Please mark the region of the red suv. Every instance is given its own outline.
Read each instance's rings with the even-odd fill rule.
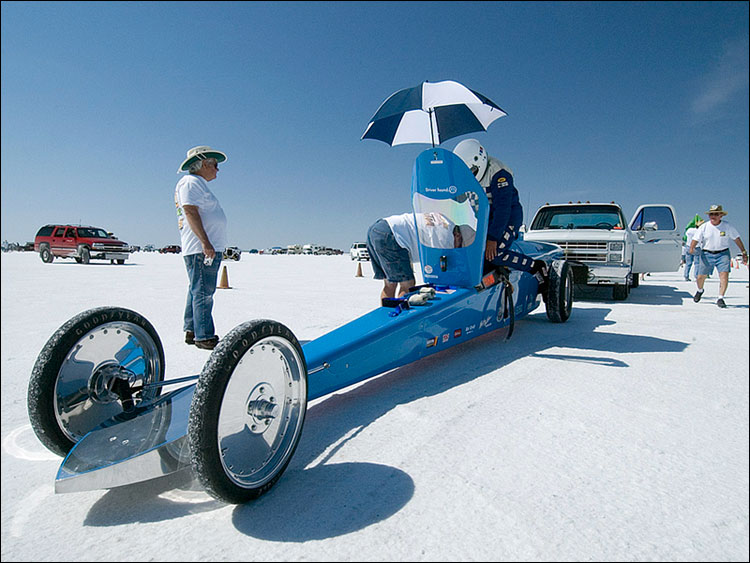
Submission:
[[[109,260],[113,263],[124,264],[131,250],[128,244],[117,239],[103,229],[96,227],[52,224],[41,227],[35,236],[34,250],[38,252],[43,262],[50,263],[56,258],[73,258],[79,263],[88,264],[91,259],[98,259]]]

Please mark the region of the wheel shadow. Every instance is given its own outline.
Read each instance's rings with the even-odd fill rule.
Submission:
[[[259,501],[235,507],[232,521],[240,532],[255,538],[274,541],[301,542],[338,536],[360,529],[390,517],[408,503],[416,487],[410,476],[397,468],[369,463],[328,463],[335,452],[377,420],[399,406],[441,393],[492,373],[503,366],[530,355],[564,361],[587,362],[614,367],[629,367],[626,363],[612,357],[613,353],[660,352],[678,352],[684,350],[688,344],[659,338],[594,332],[599,327],[615,323],[605,319],[611,309],[577,309],[566,325],[548,323],[545,313],[532,315],[517,324],[511,341],[503,341],[501,331],[496,331],[372,379],[351,390],[334,394],[309,407],[303,434],[296,453],[279,483]],[[551,345],[588,351],[602,351],[601,355],[585,355],[543,354]],[[288,506],[304,506],[304,510],[290,511]]]
[[[295,543],[341,536],[367,527],[390,517],[404,507],[414,495],[415,484],[411,476],[397,467],[369,462],[331,463],[334,454],[372,424],[399,406],[442,393],[492,373],[514,361],[531,355],[559,361],[586,362],[604,366],[628,368],[627,364],[613,354],[648,352],[681,352],[687,347],[686,343],[653,337],[596,332],[597,328],[615,324],[606,318],[611,308],[577,308],[566,324],[549,323],[543,311],[525,317],[516,324],[512,339],[504,341],[505,330],[495,331],[369,380],[353,388],[323,397],[309,406],[301,439],[288,467],[276,485],[258,500],[232,508],[232,522],[240,533],[259,539]],[[209,497],[188,470],[150,481],[109,490],[89,509],[85,522],[88,526],[109,526],[135,522],[156,522],[223,508],[228,506]],[[586,354],[551,354],[544,351],[554,346],[580,350]]]

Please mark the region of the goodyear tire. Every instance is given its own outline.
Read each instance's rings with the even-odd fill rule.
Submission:
[[[39,252],[41,260],[45,263],[50,263],[54,260],[54,256],[51,252],[50,248],[46,245],[41,247]]]
[[[546,299],[546,309],[547,315],[550,321],[556,323],[566,322],[570,316],[572,311],[573,297],[573,273],[569,263],[564,260],[554,260],[549,269],[549,278]]]
[[[52,335],[39,354],[31,374],[27,396],[27,408],[32,427],[38,438],[50,451],[63,456],[87,433],[103,422],[142,402],[151,400],[159,394],[159,388],[142,392],[132,404],[119,400],[113,386],[122,384],[116,374],[132,374],[132,384],[146,384],[163,380],[165,368],[162,344],[152,325],[138,313],[124,308],[102,307],[85,311],[68,320]]]
[[[193,470],[206,490],[217,499],[229,503],[243,503],[261,496],[277,482],[286,468],[297,446],[304,422],[307,403],[307,375],[305,359],[299,342],[286,326],[271,320],[256,320],[241,324],[225,336],[213,351],[200,376],[193,397],[189,417],[188,434]]]

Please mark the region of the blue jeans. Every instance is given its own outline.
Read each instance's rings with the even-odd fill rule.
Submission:
[[[379,280],[385,279],[391,283],[405,282],[415,278],[409,251],[398,244],[388,223],[384,219],[380,219],[368,229],[366,244],[369,252],[374,274],[374,279]]]
[[[222,257],[221,253],[217,253],[210,267],[204,264],[204,255],[200,253],[183,256],[186,267],[189,281],[189,285],[185,310],[183,327],[184,331],[192,331],[195,335],[195,340],[206,340],[215,337],[215,329],[212,316],[213,296],[216,290],[218,273]]]

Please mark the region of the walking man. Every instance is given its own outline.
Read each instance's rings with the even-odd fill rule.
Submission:
[[[748,255],[738,232],[733,226],[722,219],[727,214],[720,205],[712,205],[707,213],[709,221],[702,224],[694,235],[688,252],[692,255],[699,244],[702,248],[698,270],[697,283],[698,290],[694,296],[695,303],[700,301],[704,292],[704,284],[706,279],[712,272],[715,267],[719,273],[719,297],[716,303],[718,307],[725,308],[724,296],[728,286],[729,273],[731,268],[731,256],[729,248],[730,241],[734,241],[741,251],[743,264],[748,265]]]

